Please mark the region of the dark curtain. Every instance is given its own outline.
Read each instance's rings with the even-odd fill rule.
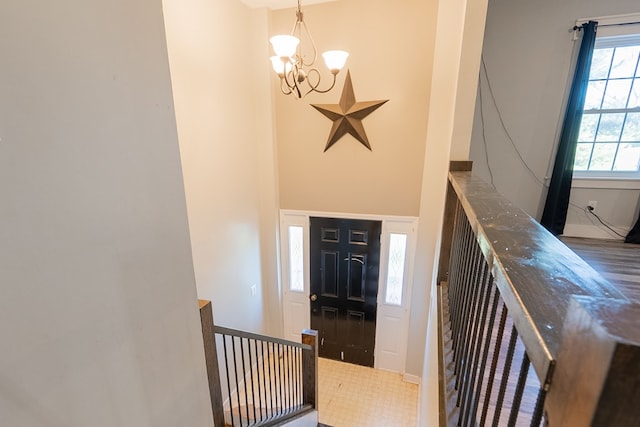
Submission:
[[[563,233],[568,209],[573,171],[573,166],[586,95],[593,50],[595,42],[597,22],[591,21],[582,25],[583,37],[576,65],[575,71],[564,120],[552,175],[543,213],[540,223],[552,233],[557,236]]]
[[[640,244],[640,217],[639,217],[634,226],[629,232],[625,239],[625,243],[631,243]]]

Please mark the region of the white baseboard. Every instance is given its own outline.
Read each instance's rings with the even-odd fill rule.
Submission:
[[[403,380],[406,382],[414,384],[420,385],[421,379],[419,376],[414,375],[405,373],[403,376]]]
[[[563,236],[572,237],[592,238],[597,239],[617,240],[622,241],[624,239],[602,226],[581,224],[566,224],[564,229]],[[611,227],[622,235],[627,235],[628,230],[624,230],[619,227]]]

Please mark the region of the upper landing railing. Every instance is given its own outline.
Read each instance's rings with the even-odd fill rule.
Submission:
[[[440,392],[449,406],[441,409],[443,425],[540,425],[546,422],[552,427],[594,425],[637,426],[640,422],[640,406],[636,403],[640,394],[640,305],[630,301],[559,240],[483,181],[471,175],[469,162],[453,162],[449,178],[439,273],[441,302],[442,387]]]

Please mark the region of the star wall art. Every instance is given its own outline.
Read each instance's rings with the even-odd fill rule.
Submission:
[[[389,100],[385,100],[356,102],[352,82],[349,71],[347,71],[345,82],[339,104],[311,104],[314,108],[333,121],[332,127],[324,150],[325,152],[341,138],[347,134],[351,135],[371,151],[372,150],[363,125],[362,120]]]

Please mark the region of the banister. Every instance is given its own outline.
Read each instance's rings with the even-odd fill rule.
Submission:
[[[449,172],[449,179],[487,260],[490,264],[497,284],[512,315],[539,379],[543,384],[549,381],[551,367],[557,356],[561,338],[561,330],[572,295],[581,295],[625,301],[626,297],[602,277],[578,256],[527,214],[493,189],[489,184],[467,172]]]
[[[277,344],[280,344],[302,349],[305,350],[310,350],[313,348],[309,345],[295,342],[283,339],[248,332],[225,327],[217,326],[217,324],[214,328],[214,332],[219,334],[230,335],[242,338],[250,339],[269,342]]]
[[[214,425],[251,426],[269,427],[279,425],[316,410],[318,406],[317,395],[318,383],[317,379],[318,367],[317,332],[310,330],[302,331],[300,343],[215,325],[213,319],[212,306],[210,301],[199,300],[200,312]]]
[[[500,194],[491,186],[453,163],[449,175],[438,277],[441,281],[438,293],[440,348],[441,397],[445,403],[441,410],[440,426],[508,425],[593,426],[605,425],[635,426],[640,418],[640,407],[635,403],[640,394],[640,303],[632,301],[532,218]]]

